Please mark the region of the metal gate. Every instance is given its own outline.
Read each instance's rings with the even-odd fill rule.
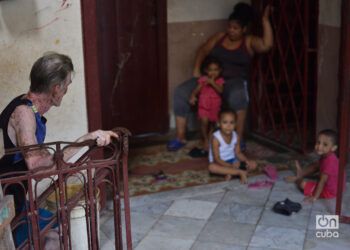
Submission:
[[[308,144],[314,141],[317,80],[317,43],[318,11],[318,0],[252,0],[252,5],[256,13],[263,13],[264,7],[268,4],[274,7],[270,18],[274,33],[274,46],[270,52],[256,57],[252,65],[250,91],[251,99],[250,122],[251,132],[268,138],[274,141],[304,152],[308,149]],[[257,16],[256,23],[252,28],[254,34],[261,35],[261,15]]]
[[[124,128],[117,128],[113,130],[119,135],[119,139],[114,141],[106,147],[97,147],[94,140],[86,141],[81,143],[63,142],[54,142],[15,148],[6,150],[6,154],[22,153],[35,150],[46,149],[53,153],[57,169],[43,172],[45,168],[53,166],[42,167],[37,170],[7,173],[0,176],[4,192],[15,186],[20,187],[19,191],[26,192],[25,184],[28,188],[27,194],[28,198],[22,211],[12,222],[12,231],[17,243],[17,249],[33,249],[37,250],[44,249],[45,239],[51,232],[58,236],[57,241],[61,250],[72,249],[73,241],[78,242],[80,249],[92,250],[99,249],[99,204],[98,189],[103,183],[109,188],[113,201],[113,214],[114,230],[112,234],[116,250],[123,249],[123,237],[122,230],[125,230],[126,246],[128,250],[132,249],[130,221],[130,211],[128,189],[128,172],[127,168],[128,146],[128,139],[130,132]],[[63,152],[71,147],[81,147],[89,145],[89,150],[74,163],[63,161]],[[74,230],[72,225],[74,209],[81,207],[84,215],[79,215],[82,219],[80,228]],[[49,179],[50,185],[42,194],[38,194],[38,183]],[[50,214],[42,212],[49,210],[47,202],[51,196],[54,205]],[[70,194],[71,181],[77,182],[81,185]],[[124,204],[124,216],[122,216],[122,192]],[[109,157],[103,159],[99,159],[103,152]],[[85,230],[85,238],[78,234]],[[125,222],[122,226],[122,218]]]

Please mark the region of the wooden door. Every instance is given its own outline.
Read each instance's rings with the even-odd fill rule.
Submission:
[[[168,130],[167,65],[166,0],[104,0],[97,6],[98,32],[99,36],[98,45],[99,71],[100,86],[102,109],[102,122],[104,129],[119,126],[127,127],[134,135],[158,132],[162,133]]]

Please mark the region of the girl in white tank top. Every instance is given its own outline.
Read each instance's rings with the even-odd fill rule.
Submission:
[[[208,168],[211,173],[226,175],[226,180],[230,180],[232,176],[239,176],[242,183],[247,183],[247,172],[256,169],[257,165],[256,161],[248,159],[240,150],[239,139],[235,131],[236,121],[236,113],[232,110],[226,110],[220,112],[218,122],[220,129],[213,134],[210,141],[209,154],[209,164]],[[239,167],[241,163],[245,163],[246,167],[245,169]]]

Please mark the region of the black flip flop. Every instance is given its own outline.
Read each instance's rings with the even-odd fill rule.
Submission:
[[[302,209],[302,205],[300,203],[294,202],[290,200],[288,198],[284,200],[285,204],[287,204],[292,212],[296,212],[296,213],[300,211]]]
[[[273,207],[273,211],[277,213],[289,216],[294,212],[295,213],[299,212],[302,207],[300,203],[294,202],[288,199],[288,198],[283,201],[280,201],[276,203],[275,204]]]
[[[208,151],[204,150],[205,149],[200,149],[196,147],[192,149],[189,153],[189,155],[193,158],[203,158],[208,156]]]
[[[280,201],[276,203],[275,204],[273,207],[273,211],[279,214],[286,215],[286,216],[290,216],[292,213],[291,209],[288,206],[284,201]]]

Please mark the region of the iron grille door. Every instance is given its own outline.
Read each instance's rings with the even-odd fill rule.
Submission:
[[[318,16],[318,0],[252,0],[252,5],[256,13],[263,13],[264,7],[269,3],[274,9],[270,18],[274,33],[274,46],[269,53],[257,56],[252,65],[250,91],[251,98],[250,123],[251,131],[285,145],[304,152],[308,149],[308,143],[313,143],[314,139],[316,112],[317,74],[317,38]],[[261,35],[261,16],[257,16],[256,23],[253,27],[253,33]]]

